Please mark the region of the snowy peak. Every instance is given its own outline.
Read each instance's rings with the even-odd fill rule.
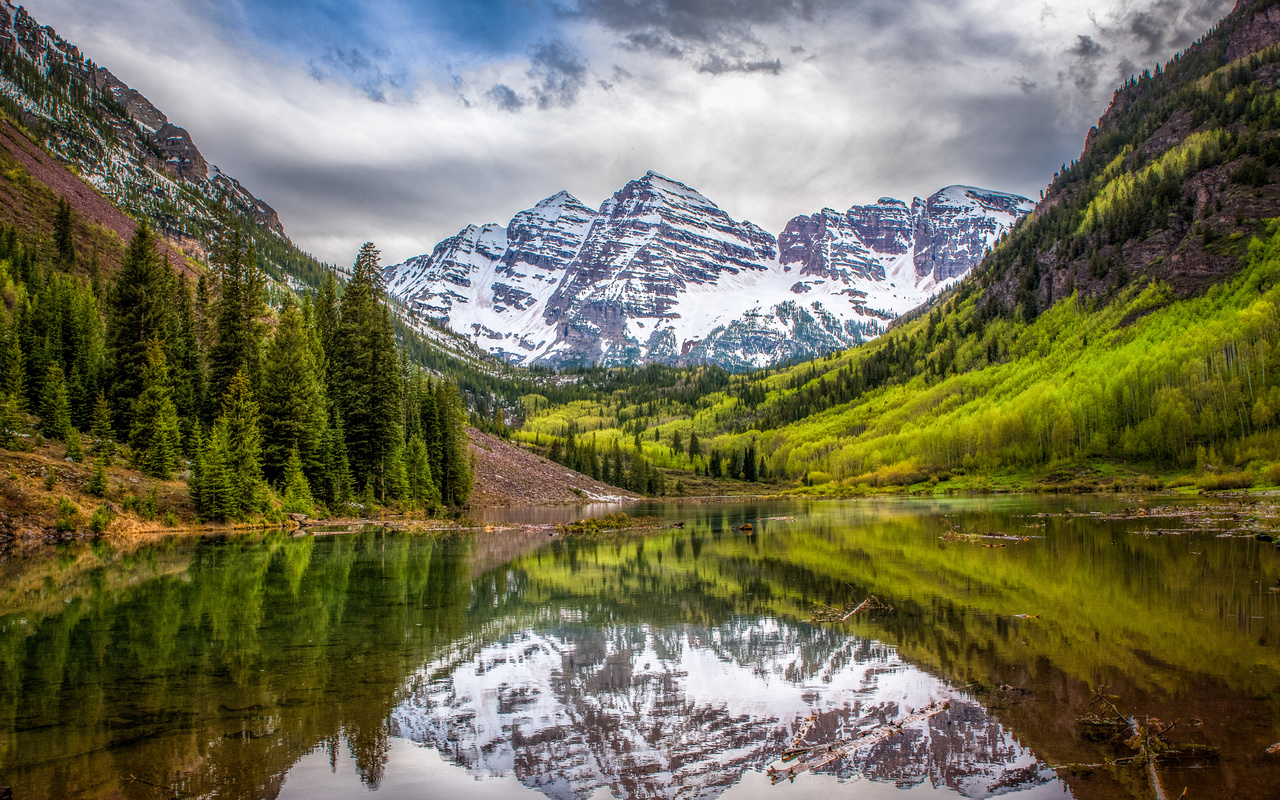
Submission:
[[[949,187],[910,205],[890,197],[843,212],[829,208],[792,219],[777,239],[751,222],[735,220],[708,198],[683,183],[651,171],[625,185],[594,210],[563,190],[515,215],[508,225],[469,226],[431,252],[386,269],[387,288],[418,315],[454,329],[495,355],[523,364],[717,363],[738,370],[816,356],[859,343],[882,332],[887,323],[969,272],[995,240],[1032,207],[1025,198],[963,186]]]
[[[913,203],[912,214],[915,230],[914,262],[917,276],[938,285],[964,276],[998,240],[1000,235],[1034,208],[1032,201],[1019,196],[964,186],[949,186],[922,201],[918,199]]]

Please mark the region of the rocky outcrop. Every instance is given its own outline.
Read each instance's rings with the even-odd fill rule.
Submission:
[[[105,69],[87,60],[51,28],[41,26],[24,9],[0,0],[0,50],[28,70],[24,79],[0,73],[0,94],[17,104],[29,128],[46,131],[44,144],[65,163],[73,164],[89,184],[138,217],[151,217],[157,228],[181,236],[200,236],[218,227],[227,207],[280,236],[285,234],[274,209],[206,161],[187,130],[172,123],[152,102]],[[28,92],[32,73],[45,81],[44,90]]]
[[[1243,58],[1251,54],[1280,43],[1280,7],[1273,7],[1251,14],[1246,11],[1247,19],[1231,37],[1227,47],[1226,58],[1228,62]],[[1235,12],[1243,11],[1256,3],[1249,0],[1241,0],[1236,5]]]
[[[842,213],[831,209],[792,219],[777,240],[754,224],[735,220],[707,198],[686,185],[651,172],[623,187],[594,212],[564,191],[517,215],[505,229],[496,224],[469,227],[437,245],[432,253],[386,268],[387,287],[420,317],[454,329],[493,354],[524,364],[716,363],[737,370],[823,355],[878,335],[890,321],[965,275],[1002,233],[1032,208],[1026,198],[967,187],[950,187],[911,205],[889,198]]]

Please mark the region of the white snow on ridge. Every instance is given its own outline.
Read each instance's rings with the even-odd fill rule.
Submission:
[[[520,364],[714,362],[741,368],[766,366],[788,358],[809,357],[856,344],[883,331],[890,321],[962,279],[1001,235],[1034,207],[1025,197],[964,186],[950,186],[909,206],[890,197],[843,213],[827,209],[811,217],[796,217],[778,239],[750,223],[733,220],[700,192],[650,171],[592,210],[563,191],[516,215],[509,225],[468,226],[427,254],[385,269],[388,290],[416,313],[461,333],[492,354]]]

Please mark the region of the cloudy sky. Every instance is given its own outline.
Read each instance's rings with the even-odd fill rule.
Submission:
[[[691,185],[737,218],[751,220],[776,234],[796,214],[871,202],[884,195],[909,199],[958,182],[1037,197],[1057,167],[1078,155],[1086,133],[1123,79],[1180,51],[1231,9],[1230,0],[366,0],[25,0],[30,12],[146,96],[192,136],[202,153],[274,207],[296,243],[326,260],[350,263],[361,241],[375,240],[388,264],[425,251],[469,222],[499,222],[564,188],[592,207],[649,168]]]

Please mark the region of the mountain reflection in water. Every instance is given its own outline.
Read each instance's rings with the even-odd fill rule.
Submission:
[[[714,627],[586,626],[569,619],[544,631],[526,630],[493,643],[459,648],[419,670],[407,683],[406,696],[392,714],[392,734],[433,747],[477,776],[514,774],[522,783],[560,800],[590,796],[601,787],[618,798],[714,798],[751,770],[761,771],[778,759],[811,713],[818,717],[805,742],[826,745],[896,721],[931,703],[950,701],[949,709],[833,766],[840,777],[948,787],[966,797],[984,797],[1057,782],[1057,778],[975,701],[901,659],[893,647],[829,630],[767,618],[738,618]]]
[[[1068,796],[1084,800],[1154,800],[1149,773],[1119,741],[1091,734],[1077,719],[1101,709],[1094,692],[1103,691],[1126,713],[1170,728],[1170,745],[1210,745],[1220,757],[1158,765],[1167,797],[1273,800],[1280,795],[1280,759],[1265,753],[1280,736],[1280,551],[1261,532],[1266,501],[1242,500],[1192,519],[1101,513],[1127,502],[1104,498],[1015,498],[651,506],[630,513],[661,515],[685,527],[591,539],[550,537],[531,528],[442,537],[368,528],[349,534],[84,542],[38,551],[0,550],[0,786],[13,786],[15,799],[155,800],[160,797],[307,800],[375,795],[383,800],[435,797],[512,798],[785,797]],[[765,773],[815,711],[806,744],[842,744],[914,712],[916,721],[897,734],[774,787]],[[815,604],[850,609],[871,595],[894,609],[813,625]],[[943,537],[956,529],[1011,534],[1000,543]],[[927,720],[918,715],[934,699],[952,704]]]

